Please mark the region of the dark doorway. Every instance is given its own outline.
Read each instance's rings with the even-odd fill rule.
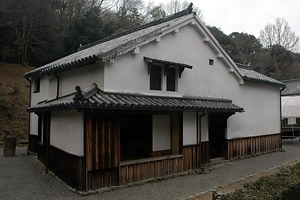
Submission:
[[[47,166],[48,156],[49,149],[48,149],[50,142],[50,119],[51,121],[50,113],[46,112],[44,113],[40,113],[38,116],[38,137],[39,147],[40,145],[38,152],[38,159]]]
[[[227,125],[227,120],[229,116],[225,114],[217,113],[211,113],[209,116],[209,132],[210,150],[210,154],[212,159],[214,158],[227,157],[227,141],[225,137],[225,132]]]
[[[126,114],[121,117],[121,127],[120,131],[121,135],[120,141],[121,149],[121,161],[131,160],[138,159],[147,158],[151,157],[152,151],[152,115],[148,114]]]

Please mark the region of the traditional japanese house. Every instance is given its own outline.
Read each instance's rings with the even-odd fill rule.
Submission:
[[[39,158],[46,166],[66,183],[78,190],[87,190],[131,183],[197,169],[216,158],[229,159],[240,158],[281,149],[280,122],[280,89],[284,85],[280,82],[248,69],[239,68],[222,48],[206,27],[190,8],[125,32],[82,47],[77,52],[24,74],[31,84],[31,104],[29,108],[30,116],[29,151],[37,153]]]
[[[286,84],[286,86],[281,93],[282,105],[281,104],[282,110],[282,132],[283,132],[285,136],[289,137],[297,135],[299,135],[300,129],[300,79],[292,79],[290,80],[289,80],[281,81]]]

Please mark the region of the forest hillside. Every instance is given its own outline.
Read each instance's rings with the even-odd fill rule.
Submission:
[[[0,127],[0,141],[2,141],[5,136],[14,136],[21,140],[27,139],[28,135],[29,115],[26,110],[29,105],[29,87],[30,83],[23,76],[24,73],[29,71],[33,69],[33,67],[25,67],[21,65],[11,64],[0,64]]]

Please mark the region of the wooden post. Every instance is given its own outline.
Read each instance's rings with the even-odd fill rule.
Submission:
[[[3,153],[4,157],[8,157],[15,156],[16,146],[17,139],[14,137],[6,137],[5,140],[4,149]]]

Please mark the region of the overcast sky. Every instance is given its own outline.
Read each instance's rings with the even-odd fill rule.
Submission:
[[[233,32],[242,32],[254,35],[255,37],[259,37],[259,32],[269,23],[275,24],[276,18],[285,18],[288,22],[290,26],[292,31],[296,33],[296,35],[300,36],[300,0],[189,0],[195,5],[200,8],[203,14],[204,20],[207,25],[214,26],[220,28],[225,34],[229,34]],[[162,0],[149,0],[157,4],[167,2]]]

